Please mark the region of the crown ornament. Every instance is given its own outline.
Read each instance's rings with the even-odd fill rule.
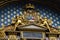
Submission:
[[[33,8],[34,10],[35,6],[30,3],[28,4],[26,4],[26,8]]]

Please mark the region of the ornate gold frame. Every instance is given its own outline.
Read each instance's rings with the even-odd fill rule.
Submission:
[[[23,14],[24,15],[16,16],[16,18],[12,18],[12,24],[14,24],[14,26],[10,25],[7,27],[6,28],[3,24],[2,28],[0,28],[0,39],[2,35],[4,38],[5,34],[5,31],[9,30],[14,31],[15,31],[18,26],[22,27],[20,26],[24,25],[28,25],[32,24],[42,27],[46,28],[50,31],[48,32],[55,34],[53,33],[60,34],[60,31],[52,27],[51,28],[52,21],[51,20],[46,18],[47,17],[43,18],[38,14],[39,13],[33,10],[34,11],[30,13],[26,13],[31,10],[26,10],[28,11],[24,11]],[[26,19],[26,16],[27,18],[29,14],[30,15],[34,17],[35,19],[32,21]],[[29,7],[27,4],[26,8],[34,8],[34,6],[33,5],[29,5]]]

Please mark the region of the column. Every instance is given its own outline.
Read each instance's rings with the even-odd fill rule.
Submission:
[[[23,31],[20,32],[21,37],[20,35],[21,39],[22,40],[26,40],[23,36]]]
[[[20,37],[23,38],[23,31],[20,32]]]
[[[58,40],[60,40],[60,36],[59,34]]]
[[[8,40],[17,40],[17,39],[16,35],[9,35],[9,36]]]
[[[43,37],[42,35],[43,38],[40,39],[43,40],[45,39],[45,33],[43,31],[42,33]]]
[[[49,40],[57,40],[57,35],[52,35],[54,34],[50,35],[49,36]]]

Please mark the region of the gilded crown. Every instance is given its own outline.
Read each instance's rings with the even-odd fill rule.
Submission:
[[[30,4],[26,4],[26,8],[33,8],[34,9],[35,8],[34,5],[33,5],[29,3]]]

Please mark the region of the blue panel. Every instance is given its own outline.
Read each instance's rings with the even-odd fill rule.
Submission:
[[[42,36],[42,33],[36,32],[23,32],[23,36],[26,38],[33,38],[31,37],[35,38],[33,37],[38,38],[42,38],[43,34]]]

